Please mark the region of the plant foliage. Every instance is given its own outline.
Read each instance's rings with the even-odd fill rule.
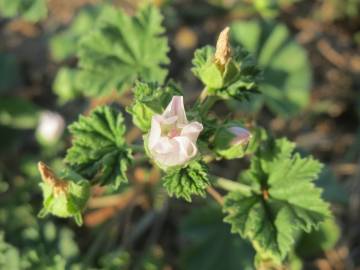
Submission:
[[[75,169],[79,173],[93,182],[103,185],[108,184],[112,184],[117,188],[123,182],[127,182],[126,172],[128,167],[132,160],[131,150],[126,144],[124,136],[126,131],[122,114],[118,112],[114,109],[108,106],[97,107],[88,117],[80,116],[79,120],[68,127],[73,137],[73,145],[68,151],[65,161]]]
[[[32,22],[36,22],[43,19],[47,16],[47,8],[45,0],[25,0],[27,1],[21,0],[0,0],[0,14],[5,17],[14,17],[18,16],[28,21]]]
[[[78,53],[81,84],[85,94],[91,96],[96,96],[108,94],[113,90],[120,92],[131,85],[136,79],[142,79],[146,81],[156,81],[161,83],[166,78],[167,72],[163,65],[169,62],[167,55],[168,49],[167,41],[166,37],[160,36],[164,33],[164,29],[161,25],[162,17],[158,9],[150,5],[142,8],[135,16],[131,17],[127,15],[121,10],[117,10],[112,7],[105,7],[99,16],[93,31],[83,36],[80,42]]]
[[[270,141],[265,147],[261,147],[251,161],[251,168],[242,175],[240,179],[244,182],[251,184],[256,192],[251,195],[245,195],[238,191],[232,191],[225,197],[224,211],[228,214],[224,220],[232,225],[232,232],[238,233],[252,242],[254,247],[263,259],[269,258],[280,263],[290,250],[295,238],[296,233],[300,230],[309,232],[330,216],[328,204],[321,199],[321,190],[315,187],[313,182],[317,177],[321,170],[322,165],[311,157],[303,158],[297,153],[293,153],[295,145],[284,139]]]
[[[234,43],[241,44],[257,58],[258,65],[263,69],[263,79],[259,86],[262,95],[256,98],[262,100],[256,104],[258,110],[264,102],[274,113],[287,117],[292,116],[299,113],[309,102],[309,94],[312,78],[312,74],[308,58],[305,51],[290,35],[286,26],[278,23],[260,21],[234,22],[231,27],[231,32]]]
[[[206,166],[203,162],[199,161],[192,161],[182,168],[169,169],[166,173],[162,180],[163,180],[164,185],[168,192],[170,196],[174,196],[177,198],[184,198],[186,201],[191,202],[191,195],[198,195],[204,197],[206,193],[205,194],[205,189],[209,186],[210,182]]]
[[[215,54],[215,48],[211,46],[206,46],[195,51],[194,57],[192,62],[194,66],[192,70],[195,76],[199,78],[207,88],[207,90],[211,95],[215,95],[223,99],[234,99],[241,100],[245,97],[248,97],[248,94],[256,92],[257,88],[257,82],[259,78],[259,71],[255,65],[254,59],[241,47],[237,47],[233,50],[231,58],[226,65],[224,70],[220,69],[214,60]]]
[[[155,114],[161,114],[171,100],[172,96],[181,95],[181,92],[178,88],[174,83],[170,83],[162,87],[157,83],[149,83],[137,82],[134,88],[134,103],[126,110],[132,115],[134,124],[142,130],[142,131],[147,132],[150,128],[152,116]]]

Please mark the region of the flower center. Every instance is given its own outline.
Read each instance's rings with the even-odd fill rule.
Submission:
[[[167,135],[169,138],[173,138],[179,136],[181,132],[180,129],[179,129],[175,127],[174,127],[172,128],[171,128],[167,134]]]

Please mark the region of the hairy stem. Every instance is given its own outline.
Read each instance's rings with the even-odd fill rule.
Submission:
[[[230,191],[236,191],[240,192],[245,195],[249,195],[255,191],[249,186],[238,182],[237,182],[221,177],[219,177],[213,176],[214,181],[214,185],[225,190]]]

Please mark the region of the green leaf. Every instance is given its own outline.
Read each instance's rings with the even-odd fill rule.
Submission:
[[[305,257],[315,256],[325,251],[332,249],[336,244],[340,238],[341,234],[341,230],[340,228],[333,219],[327,219],[324,223],[320,224],[319,229],[313,231],[309,233],[304,233],[298,242],[296,247],[296,251],[300,256]]]
[[[193,64],[192,73],[202,81],[207,88],[207,90],[211,95],[215,95],[223,99],[233,99],[242,100],[249,97],[247,96],[251,93],[257,93],[257,82],[259,79],[259,72],[252,57],[244,50],[238,46],[232,50],[232,55],[225,67],[223,71],[218,67],[214,61],[215,48],[211,46],[206,46],[195,51],[194,57],[192,62]]]
[[[198,195],[204,197],[206,194],[206,189],[210,184],[210,182],[206,166],[203,162],[194,160],[182,168],[170,169],[166,172],[166,174],[163,178],[163,183],[169,194],[178,198],[182,198],[191,203],[191,195]]]
[[[70,125],[69,130],[73,137],[73,146],[68,150],[65,161],[69,164],[79,173],[94,183],[98,183],[102,185],[109,184],[113,184],[116,189],[121,183],[127,181],[126,171],[132,160],[131,150],[126,144],[124,136],[126,129],[122,114],[108,106],[97,107],[88,117],[80,116],[78,121]]]
[[[37,106],[27,100],[15,97],[1,97],[0,102],[0,124],[11,127],[21,129],[26,129],[33,128],[37,125],[39,116],[39,110]]]
[[[167,56],[168,49],[167,40],[163,35],[165,30],[161,25],[162,17],[157,7],[151,6],[144,6],[134,17],[130,17],[120,10],[117,10],[112,7],[106,7],[99,16],[93,31],[84,36],[80,42],[80,46],[78,51],[80,74],[82,85],[82,89],[86,95],[93,96],[105,95],[114,90],[120,92],[132,85],[135,80],[139,78],[146,81],[154,81],[162,83],[167,75],[167,70],[162,66],[170,62]]]
[[[101,12],[104,6],[102,5],[97,5],[95,6],[89,6],[82,9],[76,16],[73,20],[68,28],[53,36],[50,40],[50,48],[52,56],[56,61],[61,61],[65,59],[75,55],[77,51],[78,47],[78,43],[81,37],[88,32],[92,30],[96,22],[97,18]]]
[[[180,255],[181,259],[181,269],[192,270],[206,269],[207,270],[217,270],[221,269],[232,270],[249,270],[256,269],[253,267],[254,251],[249,243],[236,236],[231,235],[229,225],[222,222],[223,214],[218,206],[212,205],[208,207],[193,208],[189,215],[185,217],[180,227],[181,236],[186,240],[186,244],[182,247]]]
[[[14,17],[19,16],[28,21],[32,22],[36,22],[47,17],[47,8],[45,0],[25,0],[27,1],[21,0],[0,0],[0,14],[5,17]]]
[[[312,78],[312,74],[308,58],[305,50],[291,37],[287,28],[285,25],[272,22],[256,21],[247,21],[245,22],[237,22],[231,25],[231,32],[234,43],[241,44],[257,58],[259,67],[263,69],[263,79],[259,86],[259,88],[263,95],[262,100],[274,113],[279,114],[285,117],[290,117],[297,114],[308,105]],[[262,107],[258,105],[258,110]]]
[[[262,259],[271,259],[279,263],[285,258],[291,248],[298,231],[310,232],[313,228],[318,228],[319,224],[331,216],[328,204],[321,197],[321,190],[315,187],[313,182],[319,175],[322,165],[311,157],[302,158],[299,154],[293,153],[295,145],[285,139],[280,139],[275,141],[270,140],[261,147],[251,161],[251,167],[240,176],[240,180],[253,186],[254,192],[251,196],[245,195],[237,191],[232,191],[225,197],[224,210],[228,215],[224,220],[232,225],[232,232],[237,233],[250,240]]]
[[[73,99],[80,95],[82,87],[82,83],[78,73],[80,73],[78,69],[70,69],[72,68],[62,67],[64,68],[60,68],[57,74],[53,84],[53,89],[54,93],[58,96],[59,100],[59,102],[63,104],[64,103]]]
[[[134,124],[138,127],[144,132],[146,132],[150,129],[152,116],[155,114],[161,114],[169,103],[172,97],[176,95],[182,95],[181,91],[178,88],[175,84],[171,82],[166,85],[162,87],[157,83],[149,83],[137,82],[134,88],[134,103],[126,109],[132,115]]]
[[[81,213],[84,209],[89,198],[90,194],[90,185],[88,181],[84,179],[79,175],[69,169],[65,169],[61,174],[59,179],[68,185],[65,191],[57,192],[56,191],[53,184],[46,181],[40,183],[43,193],[43,209],[39,212],[39,217],[45,217],[49,213],[59,217],[64,218],[73,217],[78,225],[82,225]]]

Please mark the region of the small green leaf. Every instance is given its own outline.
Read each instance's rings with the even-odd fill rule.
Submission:
[[[60,103],[64,103],[75,98],[80,95],[82,87],[81,80],[79,76],[79,70],[77,69],[73,69],[65,67],[61,68],[60,68],[55,78],[53,85],[53,89],[54,93],[58,96],[59,100]]]
[[[32,22],[36,22],[43,19],[47,16],[47,8],[45,0],[10,0],[12,1],[6,0],[0,0],[0,13],[5,17],[14,17],[19,16],[28,21]]]
[[[164,29],[161,24],[162,20],[162,16],[156,7],[149,5],[142,8],[134,17],[130,17],[120,10],[115,9],[110,6],[105,7],[99,17],[92,31],[88,33],[81,39],[78,52],[79,62],[80,76],[82,84],[82,89],[86,95],[93,96],[98,96],[105,95],[114,90],[120,92],[130,86],[137,79],[141,79],[147,81],[154,81],[162,83],[167,75],[167,70],[162,66],[170,62],[167,56],[168,49],[167,40],[163,35]]]
[[[237,233],[250,240],[262,259],[271,259],[278,263],[284,259],[290,250],[298,231],[302,230],[308,232],[318,227],[320,223],[330,217],[329,206],[321,197],[321,190],[315,187],[313,182],[319,175],[322,165],[311,157],[303,158],[297,153],[293,154],[295,145],[285,139],[270,141],[261,146],[251,161],[251,167],[241,175],[240,180],[253,186],[254,194],[249,196],[236,191],[230,192],[225,198],[224,211],[228,214],[224,220],[232,225],[232,232]]]
[[[149,83],[137,82],[134,88],[134,96],[135,94],[134,103],[126,109],[132,115],[134,124],[138,127],[144,132],[146,132],[150,129],[152,116],[155,114],[161,114],[171,100],[172,97],[176,95],[182,95],[181,92],[175,84],[171,82],[163,87],[156,83]]]
[[[73,135],[73,146],[69,149],[65,160],[69,164],[79,173],[94,183],[98,183],[102,185],[109,184],[113,184],[116,189],[121,183],[127,181],[126,171],[132,160],[131,149],[126,145],[124,136],[126,129],[122,114],[108,106],[105,106],[96,108],[88,117],[80,116],[78,121],[69,126],[70,133]]]
[[[20,98],[14,97],[1,97],[0,102],[0,124],[11,127],[21,129],[26,129],[33,128],[37,125],[39,116],[39,108],[35,105],[29,101]]]
[[[210,184],[210,182],[206,166],[203,162],[194,160],[182,168],[170,169],[166,172],[166,174],[163,178],[163,182],[165,187],[170,195],[170,196],[174,196],[177,198],[184,198],[186,201],[191,202],[191,195],[198,195],[204,197],[206,193],[206,189]]]
[[[211,46],[206,46],[195,51],[194,58],[192,62],[194,66],[192,70],[195,76],[201,80],[207,88],[207,90],[210,94],[215,95],[223,99],[234,99],[241,100],[248,97],[249,93],[257,93],[257,82],[259,79],[259,71],[255,65],[254,59],[244,50],[240,46],[232,50],[232,56],[226,65],[223,71],[218,67],[214,61],[215,48]]]

